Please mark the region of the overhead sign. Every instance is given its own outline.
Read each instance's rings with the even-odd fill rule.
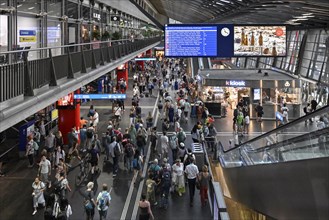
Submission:
[[[133,60],[138,61],[156,61],[156,58],[149,58],[145,57],[143,58],[136,58]]]
[[[19,33],[21,36],[35,36],[36,35],[36,31],[34,30],[20,30]]]
[[[244,87],[246,84],[246,82],[242,80],[226,80],[226,81],[225,85],[227,86],[231,86]]]
[[[53,121],[57,119],[58,117],[58,109],[53,109],[51,112],[51,121]]]
[[[19,42],[36,42],[37,40],[36,36],[26,36],[22,37],[19,37]]]
[[[126,94],[74,94],[74,99],[107,99],[111,100],[122,99],[126,99]]]
[[[119,21],[120,17],[119,19],[119,16],[111,16],[111,21]]]
[[[284,85],[286,87],[290,87],[290,82],[288,81],[286,81]]]

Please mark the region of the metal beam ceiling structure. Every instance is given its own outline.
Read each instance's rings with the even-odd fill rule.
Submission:
[[[285,24],[291,27],[300,28],[329,28],[329,0],[263,0],[149,0],[149,1],[159,13],[181,22],[184,23],[222,23],[245,24]]]

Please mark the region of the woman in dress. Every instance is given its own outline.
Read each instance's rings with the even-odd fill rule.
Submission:
[[[151,208],[150,202],[147,199],[146,201],[146,196],[144,193],[141,197],[141,201],[139,201],[139,210],[140,208],[139,220],[149,220],[151,218],[153,220],[154,220],[154,218]]]
[[[176,159],[175,164],[172,165],[172,180],[173,184],[176,188],[177,193],[178,191],[179,196],[182,196],[183,193],[185,193],[185,188],[184,171],[184,166],[180,159]]]
[[[33,202],[33,206],[34,210],[32,214],[33,215],[35,215],[37,212],[38,204],[43,204],[44,208],[45,206],[45,201],[43,192],[45,189],[45,185],[44,183],[40,181],[38,177],[36,177],[34,182],[32,183],[33,193],[32,191]]]
[[[201,205],[204,206],[206,205],[208,199],[207,194],[209,186],[209,182],[211,179],[211,177],[208,171],[208,169],[207,165],[203,165],[202,169],[202,173],[201,171],[198,176],[198,180],[200,184],[200,193]]]

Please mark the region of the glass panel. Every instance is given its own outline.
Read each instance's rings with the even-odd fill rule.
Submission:
[[[48,19],[47,26],[47,43],[48,47],[61,46],[61,23],[62,25],[64,24],[58,21],[49,21]],[[61,48],[55,48],[57,49],[52,49],[52,56],[61,55]]]
[[[78,19],[78,4],[70,1],[66,1],[66,6],[65,8],[66,12],[65,13],[69,18]]]
[[[62,7],[62,0],[53,0],[51,1],[46,1],[47,3],[47,10],[48,16],[50,16],[61,17],[62,15],[61,11]]]
[[[83,19],[89,21],[90,15],[90,8],[86,6],[82,6],[82,15]]]
[[[329,105],[292,122],[287,124],[283,127],[275,130],[242,145],[226,153],[222,151],[219,157],[221,164],[225,167],[230,167],[247,166],[260,164],[284,162],[297,160],[301,160],[314,158],[329,157]],[[230,146],[222,146],[223,150],[229,150]],[[314,123],[308,123],[311,119]],[[305,124],[307,125],[307,129],[305,129]]]
[[[30,13],[34,13],[36,14],[40,12],[41,6],[41,0],[31,0],[29,1],[19,1],[17,4],[17,11],[20,12]]]

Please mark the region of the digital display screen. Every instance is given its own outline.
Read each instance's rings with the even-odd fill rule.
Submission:
[[[108,99],[112,100],[119,99],[126,99],[126,94],[75,94],[74,97],[74,99]]]
[[[234,56],[286,56],[286,26],[234,26]]]
[[[75,106],[74,103],[75,105],[74,100],[74,93],[69,93],[69,94],[61,98],[57,101],[57,106],[60,107],[73,107]]]
[[[165,44],[164,48],[166,57],[223,57],[246,56],[286,56],[286,27],[283,25],[270,26],[264,25],[255,25],[251,26],[247,25],[219,24],[167,24],[165,27]]]
[[[260,89],[254,89],[253,93],[254,91],[254,100],[260,100]]]

